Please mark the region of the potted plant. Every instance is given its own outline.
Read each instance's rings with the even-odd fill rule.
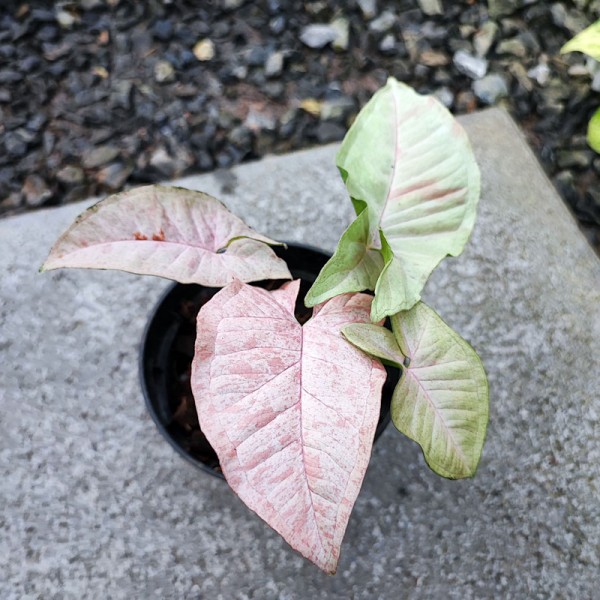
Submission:
[[[194,355],[197,316],[200,308],[216,294],[219,289],[192,284],[173,283],[160,298],[150,316],[143,334],[140,352],[140,377],[146,406],[159,431],[180,455],[202,471],[224,479],[217,455],[200,428],[191,383],[191,367]],[[285,261],[293,278],[300,280],[299,299],[303,299],[331,255],[316,248],[290,241],[284,246],[272,247],[277,256]],[[374,443],[389,424],[391,398],[399,377],[399,370],[386,365],[387,377],[382,392],[380,413]],[[310,317],[313,310],[304,306],[303,302],[296,302],[295,318],[303,325]],[[280,287],[284,280],[266,280],[252,283],[270,290]]]
[[[474,476],[481,455],[488,418],[488,385],[483,367],[474,350],[419,298],[431,270],[447,255],[459,255],[472,231],[480,189],[479,172],[465,131],[439,102],[391,79],[361,111],[338,151],[337,163],[357,214],[303,301],[314,310],[311,318],[301,326],[294,316],[300,281],[288,281],[273,291],[249,285],[249,281],[292,278],[285,264],[270,248],[279,243],[252,230],[215,199],[197,192],[151,185],[105,199],[82,214],[53,247],[42,270],[66,267],[118,269],[222,288],[199,310],[191,382],[201,427],[218,456],[227,481],[240,498],[295,548],[327,573],[335,573],[342,539],[369,461],[385,377],[384,363],[397,367],[402,375],[392,397],[391,418],[399,430],[419,444],[430,467],[442,476],[453,479]]]

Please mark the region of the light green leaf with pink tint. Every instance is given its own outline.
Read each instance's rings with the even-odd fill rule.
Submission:
[[[430,308],[420,301],[410,310],[399,313],[391,318],[393,334],[380,327],[358,324],[347,325],[343,330],[345,337],[362,350],[402,369],[402,376],[394,392],[391,407],[392,420],[398,429],[421,446],[428,465],[438,474],[451,479],[470,477],[475,474],[481,456],[488,420],[489,391],[486,375],[481,361],[471,346],[455,332]]]
[[[204,193],[177,188],[156,185],[137,188],[102,200],[84,212],[54,245],[41,270],[48,270],[67,267],[122,270],[134,273],[159,276],[185,283],[193,283],[220,288],[235,279],[247,282],[265,279],[292,279],[284,261],[278,258],[269,246],[280,244],[254,231],[216,199]]]
[[[362,110],[346,136],[337,157],[337,164],[352,199],[364,201],[368,208],[369,236],[367,248],[382,250],[380,233],[386,238],[389,250],[376,295],[382,296],[373,304],[372,320],[376,321],[397,311],[410,309],[420,298],[421,291],[432,270],[447,255],[455,256],[461,253],[473,228],[480,191],[480,174],[466,133],[450,113],[433,97],[423,96],[393,79],[389,79],[387,85],[378,92]]]

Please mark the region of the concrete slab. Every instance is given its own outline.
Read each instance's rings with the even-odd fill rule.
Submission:
[[[470,245],[462,257],[446,261],[428,284],[426,299],[479,350],[490,376],[491,418],[488,439],[479,473],[473,481],[450,482],[430,474],[417,447],[390,428],[377,445],[344,542],[338,576],[328,578],[302,559],[239,502],[225,484],[195,471],[163,441],[145,412],[138,383],[138,346],[147,315],[167,283],[161,280],[109,272],[64,271],[40,275],[36,272],[54,239],[84,207],[79,204],[0,221],[0,595],[1,599],[48,598],[374,599],[403,598],[591,598],[597,596],[600,556],[600,408],[598,376],[600,349],[600,264],[539,167],[512,121],[501,111],[493,110],[464,119],[483,171],[483,195],[479,220]],[[189,178],[178,183],[213,193],[265,234],[331,249],[352,215],[334,166],[335,145],[240,167],[229,173]]]

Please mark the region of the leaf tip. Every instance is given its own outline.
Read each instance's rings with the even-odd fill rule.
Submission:
[[[318,303],[315,299],[313,295],[311,294],[311,290],[309,290],[304,299],[304,304],[306,308],[314,308]]]

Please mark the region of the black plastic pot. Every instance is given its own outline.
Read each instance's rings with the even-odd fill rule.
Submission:
[[[190,372],[196,334],[196,316],[202,305],[218,292],[220,288],[209,288],[194,284],[174,284],[166,292],[155,307],[143,336],[141,352],[141,381],[147,407],[158,429],[176,451],[197,467],[213,475],[223,478],[216,454],[200,430],[190,385]],[[329,256],[321,251],[307,246],[289,244],[287,248],[274,248],[277,254],[285,260],[294,278],[302,280],[296,312],[297,317],[302,323],[309,318],[311,311],[304,307],[302,300]],[[398,370],[388,368],[388,377],[384,386],[381,411],[375,438],[379,437],[390,421],[389,409],[392,394],[398,379]],[[276,289],[283,281],[266,281],[254,284],[269,289]]]

